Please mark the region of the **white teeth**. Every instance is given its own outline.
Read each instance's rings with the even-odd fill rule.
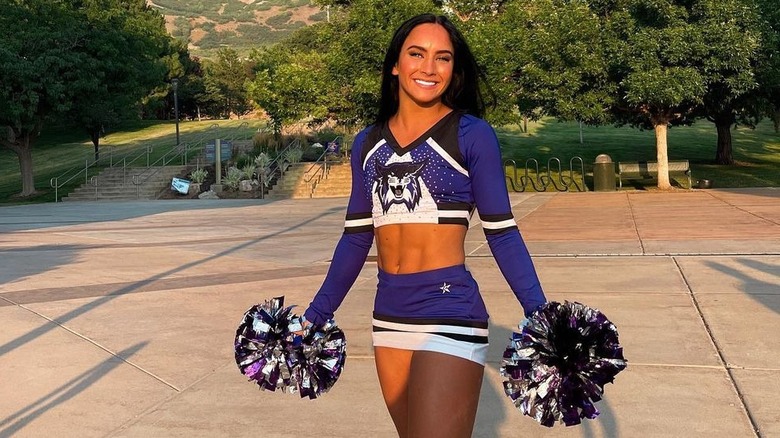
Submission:
[[[432,86],[436,84],[435,82],[432,82],[420,80],[415,80],[415,82],[421,85],[426,86]]]

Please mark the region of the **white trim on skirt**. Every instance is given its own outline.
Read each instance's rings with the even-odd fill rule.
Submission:
[[[441,324],[409,324],[386,321],[374,318],[372,322],[374,327],[372,334],[373,346],[437,352],[466,359],[484,365],[486,361],[488,350],[487,338],[488,334],[488,328],[469,327]],[[470,342],[467,338],[484,339],[484,342]]]

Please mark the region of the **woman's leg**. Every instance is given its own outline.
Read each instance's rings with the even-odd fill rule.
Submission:
[[[377,372],[384,399],[400,438],[408,438],[408,387],[413,351],[384,347],[374,347]]]
[[[407,408],[408,416],[408,438],[428,438],[445,437],[450,438],[471,437],[475,421],[483,375],[484,366],[469,360],[441,353],[425,351],[415,351],[412,357],[411,368],[408,378]]]

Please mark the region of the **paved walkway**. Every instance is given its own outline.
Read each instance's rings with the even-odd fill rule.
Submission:
[[[300,400],[296,395],[262,392],[240,375],[231,355],[235,329],[244,311],[257,302],[284,293],[289,304],[305,305],[321,282],[342,227],[345,198],[286,201],[163,201],[116,203],[63,203],[0,208],[0,437],[393,437],[394,429],[380,397],[370,349],[370,321],[376,266],[369,261],[337,316],[350,344],[346,371],[331,392],[316,401]],[[474,223],[467,237],[469,267],[479,282],[491,315],[491,348],[474,437],[548,436],[553,437],[765,437],[780,436],[780,257],[780,189],[754,189],[653,193],[512,194],[514,209],[550,300],[577,300],[600,309],[617,325],[629,365],[606,390],[599,419],[574,427],[545,428],[519,413],[504,395],[497,369],[507,339],[521,312],[491,258],[479,225]]]

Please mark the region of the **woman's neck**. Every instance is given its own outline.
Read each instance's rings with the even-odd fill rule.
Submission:
[[[396,114],[392,116],[388,122],[389,127],[393,135],[402,147],[416,139],[453,110],[441,103],[430,107],[421,107],[418,105],[403,105],[402,102]]]

